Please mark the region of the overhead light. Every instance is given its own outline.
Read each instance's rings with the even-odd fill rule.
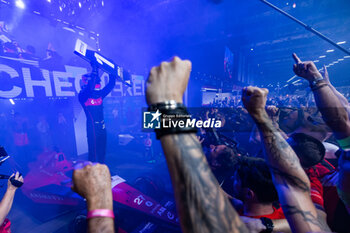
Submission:
[[[344,59],[338,59],[338,61],[344,61]]]
[[[347,41],[344,41],[336,43],[339,45],[347,43],[345,42]]]
[[[331,49],[326,51],[327,53],[334,52],[334,49]]]
[[[21,0],[17,0],[15,3],[16,7],[17,7],[21,9],[25,9],[25,5],[23,1]]]
[[[345,59],[350,58],[350,56],[344,56]]]
[[[10,103],[13,105],[15,105],[15,103],[13,99],[9,99]]]
[[[104,1],[103,2],[102,0],[101,5],[104,6]]]
[[[316,63],[320,61],[319,60],[315,60],[312,62]]]
[[[51,3],[51,0],[47,0],[47,2]]]
[[[327,56],[323,55],[321,56],[318,57],[320,58],[325,58]]]
[[[81,9],[82,5],[80,1],[78,4]]]
[[[60,5],[59,10],[62,12],[63,9]]]
[[[291,7],[296,8],[296,3],[293,3],[293,6]]]

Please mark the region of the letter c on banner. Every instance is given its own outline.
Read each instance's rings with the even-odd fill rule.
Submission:
[[[13,85],[13,87],[12,89],[7,91],[1,90],[0,91],[0,97],[5,98],[14,98],[20,95],[22,91],[22,88]],[[11,78],[15,78],[19,76],[16,70],[6,65],[0,64],[0,72],[4,72],[10,75]]]

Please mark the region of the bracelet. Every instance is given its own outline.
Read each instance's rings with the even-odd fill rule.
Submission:
[[[88,210],[87,219],[89,219],[99,217],[105,217],[112,218],[114,219],[115,217],[113,211],[114,210],[106,209],[97,209],[89,211]]]
[[[315,86],[319,83],[325,82],[324,78],[322,76],[320,77],[315,78],[315,80],[311,81],[309,81],[310,86],[311,88]]]
[[[328,86],[328,84],[326,83],[322,83],[324,82],[321,83],[318,85],[311,87],[311,90],[314,91],[315,91],[322,88],[326,86]]]
[[[185,105],[181,104],[183,103],[178,103],[174,100],[170,100],[161,103],[153,104],[149,106],[148,111],[165,110],[171,109],[182,108],[186,109]]]

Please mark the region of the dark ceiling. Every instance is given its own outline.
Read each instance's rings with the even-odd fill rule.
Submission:
[[[291,68],[293,61],[291,57],[292,52],[296,52],[303,59],[320,60],[317,65],[328,64],[347,55],[336,49],[304,28],[267,6],[259,0],[224,0],[220,1],[196,0],[104,0],[103,7],[99,5],[91,9],[84,8],[84,4],[91,2],[101,2],[101,0],[82,0],[83,7],[73,15],[57,11],[57,4],[53,11],[55,0],[50,1],[53,5],[47,4],[46,0],[26,0],[33,9],[40,9],[75,24],[80,25],[100,33],[102,52],[132,70],[139,73],[145,73],[154,65],[174,55],[193,60],[193,71],[212,75],[219,79],[223,79],[223,63],[225,46],[229,47],[236,57],[236,74],[239,69],[257,84],[272,83],[279,82],[283,83],[293,76]],[[271,0],[271,2],[322,33],[337,42],[346,41],[342,46],[350,49],[350,1],[346,0]],[[350,59],[346,59],[328,68],[336,83],[341,84],[350,80]],[[325,53],[329,49],[335,49],[334,53]],[[318,58],[326,54],[326,58]],[[79,2],[69,0],[65,2]]]

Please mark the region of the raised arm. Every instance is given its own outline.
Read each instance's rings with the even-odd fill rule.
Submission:
[[[165,155],[173,185],[178,213],[179,213],[181,226],[183,232],[199,233],[220,232],[248,232],[245,226],[241,221],[239,216],[232,206],[217,182],[208,165],[200,144],[194,133],[187,132],[182,133],[178,131],[176,134],[168,134],[161,137],[161,142]],[[158,67],[152,68],[147,83],[147,87],[146,96],[148,105],[163,103],[172,100],[182,104],[182,96],[187,86],[191,69],[191,61],[183,61],[176,57],[170,63],[164,62]]]
[[[111,187],[111,178],[110,173],[106,165],[98,164],[94,165],[90,162],[85,166],[79,163],[76,167],[73,173],[73,185],[72,189],[80,195],[86,199],[88,212],[88,233],[115,233],[114,225],[113,208],[113,201]]]
[[[107,85],[100,91],[102,98],[106,97],[113,89],[115,86],[116,80],[116,76],[110,74],[109,77],[109,81]]]
[[[92,72],[82,76],[85,77],[87,79],[87,83],[82,89],[79,93],[79,95],[78,97],[80,102],[84,102],[90,97],[91,97],[93,91],[97,82],[98,76],[98,70],[97,66],[92,65]]]
[[[7,186],[7,189],[3,198],[0,203],[0,226],[2,225],[6,217],[11,209],[13,202],[16,190],[19,188],[15,186],[14,187],[9,178]],[[20,172],[16,172],[14,175],[13,173],[11,177],[15,177],[15,180],[23,183],[23,177],[18,173]]]
[[[342,149],[344,150],[339,161],[339,169],[338,194],[346,205],[350,214],[350,140],[350,123],[347,111],[344,105],[326,80],[324,80],[318,71],[314,63],[310,61],[303,62],[298,58],[296,54],[293,54],[296,63],[294,66],[294,72],[299,76],[304,78],[309,81],[312,88],[317,106],[320,111],[325,122],[332,130]]]
[[[242,94],[242,100],[245,107],[255,122],[260,132],[265,152],[265,157],[269,164],[274,183],[278,192],[279,198],[285,215],[293,232],[303,232],[328,231],[329,229],[325,222],[317,215],[316,209],[310,197],[310,181],[301,166],[298,158],[293,150],[274,126],[265,109],[266,101],[268,90],[254,87],[248,87],[243,89]]]
[[[348,100],[334,87],[330,81],[329,75],[326,66],[324,66],[323,69],[323,76],[325,80],[326,81],[333,92],[338,99],[346,110],[348,114],[349,117],[350,115],[350,106]]]

